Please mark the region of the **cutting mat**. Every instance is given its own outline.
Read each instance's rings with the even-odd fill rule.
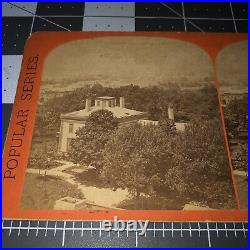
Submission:
[[[203,32],[241,32],[246,33],[248,29],[248,6],[247,2],[194,3],[190,2],[142,2],[138,3],[128,2],[103,2],[21,2],[3,2],[2,7],[2,34],[3,38],[2,53],[2,79],[3,137],[5,137],[15,95],[16,86],[21,65],[24,43],[33,32],[42,31],[160,31]],[[144,247],[218,247],[222,246],[233,247],[247,247],[248,224],[239,223],[151,223],[145,236],[138,236],[138,232],[104,232],[101,227],[101,222],[62,222],[16,221],[3,221],[3,246],[49,246],[53,247],[70,246],[80,247],[117,246],[131,247],[135,246]]]

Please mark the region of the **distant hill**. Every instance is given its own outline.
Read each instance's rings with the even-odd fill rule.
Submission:
[[[45,91],[73,91],[73,90],[81,88],[87,85],[91,86],[95,84],[100,84],[105,87],[115,87],[126,86],[131,84],[136,85],[143,87],[152,86],[157,86],[161,87],[165,89],[172,88],[179,88],[184,90],[187,89],[193,90],[202,88],[205,85],[209,85],[209,84],[213,85],[213,83],[210,78],[209,80],[208,78],[200,79],[200,81],[192,82],[194,81],[189,81],[186,78],[181,81],[177,81],[179,82],[173,80],[168,82],[155,82],[155,84],[152,80],[152,84],[146,83],[139,83],[135,80],[134,82],[124,80],[106,79],[97,79],[99,78],[91,80],[83,79],[64,79],[59,81],[51,80],[44,80],[42,83],[42,89]]]

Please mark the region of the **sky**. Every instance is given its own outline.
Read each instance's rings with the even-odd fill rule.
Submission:
[[[218,79],[222,87],[230,87],[236,89],[247,89],[248,85],[248,45],[246,41],[241,42],[230,45],[222,50],[219,54],[216,61],[217,69]]]
[[[198,85],[206,79],[211,79],[211,75],[212,69],[210,60],[208,56],[202,49],[195,45],[190,43],[178,40],[172,39],[149,37],[114,37],[112,38],[99,38],[79,40],[63,44],[52,51],[46,59],[42,79],[44,84],[51,82],[61,82],[61,87],[69,86],[69,81],[71,87],[78,87],[86,83],[99,83],[105,86],[115,86],[133,84],[137,84],[143,86],[163,84],[163,85],[171,82],[183,85],[183,86],[191,84]]]

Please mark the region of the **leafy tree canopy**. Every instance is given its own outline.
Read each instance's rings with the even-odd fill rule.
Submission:
[[[187,126],[185,132],[174,138],[173,145],[173,163],[165,176],[165,184],[172,188],[174,190],[178,190],[179,192],[190,196],[195,195],[197,199],[206,201],[210,199],[218,199],[225,204],[229,201],[232,201],[232,188],[230,180],[229,168],[226,149],[225,147],[222,128],[219,120],[215,119],[210,121],[197,120]]]
[[[168,140],[159,127],[153,126],[143,126],[136,124],[128,126],[125,126],[118,129],[106,144],[105,149],[103,153],[104,157],[104,163],[102,171],[102,175],[104,179],[109,181],[112,186],[116,188],[126,188],[133,194],[139,195],[141,192],[148,193],[150,185],[157,185],[161,184],[152,180],[157,180],[157,177],[163,177],[168,165],[171,161],[171,157],[170,140]]]
[[[216,89],[211,85],[195,90],[187,89],[189,90],[182,90],[177,86],[174,85],[169,88],[165,88],[161,86],[140,87],[132,84],[115,88],[105,87],[99,84],[95,84],[92,86],[87,85],[82,88],[77,89],[71,92],[67,93],[61,97],[57,97],[50,99],[40,107],[38,115],[43,121],[43,126],[50,128],[59,128],[60,124],[60,115],[64,113],[80,110],[85,108],[85,100],[87,96],[103,96],[107,95],[116,97],[117,99],[121,96],[125,97],[127,108],[149,113],[149,119],[158,120],[167,113],[167,109],[170,102],[173,104],[175,112],[175,116],[177,120],[188,121],[198,117],[203,117],[206,119],[212,119],[218,115],[218,102]]]
[[[69,153],[71,159],[76,163],[87,165],[91,165],[92,166],[97,168],[95,169],[100,169],[103,164],[103,157],[102,153],[104,149],[105,145],[109,139],[111,134],[118,124],[117,119],[113,117],[113,113],[107,110],[99,110],[91,113],[86,122],[84,127],[80,128],[76,133],[76,139],[72,140],[71,145],[71,149]]]
[[[112,112],[104,109],[102,109],[91,113],[86,121],[85,125],[86,129],[94,129],[92,130],[100,129],[104,131],[112,130],[116,128],[118,125],[118,120],[114,117]]]

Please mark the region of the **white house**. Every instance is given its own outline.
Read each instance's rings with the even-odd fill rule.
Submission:
[[[91,106],[91,99],[87,98],[86,100],[85,109],[64,114],[61,114],[61,123],[59,135],[59,139],[58,148],[59,152],[67,152],[70,148],[70,144],[72,139],[76,138],[76,131],[80,128],[84,126],[87,119],[89,115],[93,112],[101,109],[105,109],[111,111],[118,120],[119,126],[125,126],[125,125],[137,122],[143,126],[152,125],[157,126],[159,122],[147,119],[147,113],[135,110],[125,108],[125,101],[124,97],[120,97],[120,102],[118,106],[116,103],[116,97],[102,96],[104,97],[96,97],[94,106]],[[186,123],[181,123],[175,122],[175,126],[177,131],[184,131]],[[173,108],[169,106],[168,109],[168,118],[174,121],[174,113]]]
[[[72,139],[76,138],[75,132],[80,128],[84,126],[87,118],[93,112],[101,109],[105,109],[111,111],[116,118],[118,119],[119,125],[124,125],[129,124],[134,122],[138,122],[138,120],[147,118],[147,113],[125,108],[125,101],[124,97],[120,97],[120,102],[118,106],[116,103],[116,97],[102,96],[104,97],[97,97],[95,100],[95,105],[91,107],[91,99],[87,98],[86,101],[85,109],[64,114],[61,115],[61,124],[60,128],[58,150],[61,152],[67,152],[70,147],[70,143]]]

